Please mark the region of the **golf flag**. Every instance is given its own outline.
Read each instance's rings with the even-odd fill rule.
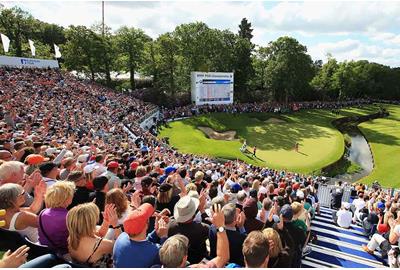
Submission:
[[[55,58],[60,58],[61,56],[61,54],[59,48],[56,44],[54,44],[55,56]]]
[[[32,40],[28,39],[28,40],[30,47],[32,55],[33,56],[35,56],[35,52],[36,48],[35,49],[34,42]]]
[[[10,41],[8,37],[6,35],[2,34],[0,34],[3,46],[4,51],[6,54],[9,50],[9,45]]]

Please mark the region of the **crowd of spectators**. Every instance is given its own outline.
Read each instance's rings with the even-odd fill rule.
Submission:
[[[215,112],[234,113],[232,114],[241,113],[258,113],[263,112],[284,113],[295,112],[304,109],[328,109],[334,112],[342,108],[352,106],[360,106],[372,103],[371,99],[360,99],[356,100],[329,102],[312,101],[308,102],[294,102],[287,104],[287,105],[275,102],[241,103],[214,105],[200,105],[202,106],[190,105],[170,109],[166,108],[162,110],[163,119],[174,119],[194,116],[200,114],[205,114]]]
[[[178,153],[149,132],[140,129],[136,120],[153,110],[154,106],[90,82],[82,81],[57,70],[19,69],[2,69],[0,73],[0,209],[5,209],[5,225],[1,230],[2,235],[14,232],[33,245],[20,247],[11,242],[2,242],[1,245],[15,251],[5,253],[1,266],[16,267],[22,265],[48,267],[61,264],[65,267],[76,264],[91,267],[210,267],[300,267],[302,257],[312,251],[307,244],[315,238],[311,230],[311,219],[320,212],[317,194],[319,178],[254,166],[238,161],[231,161],[221,164],[208,158]],[[49,253],[25,263],[29,249],[39,245],[48,249]],[[239,108],[240,112],[256,110],[257,105],[230,106],[225,109]],[[136,139],[130,139],[126,126],[136,134]],[[260,103],[261,109],[269,107]],[[177,115],[188,110],[182,109]]]
[[[367,245],[363,245],[362,249],[367,252],[374,255],[379,247],[379,253],[384,259],[387,255],[390,267],[396,268],[400,267],[399,249],[398,245],[400,238],[400,193],[396,192],[392,197],[391,190],[386,191],[378,186],[373,186],[367,190],[364,184],[356,184],[353,191],[354,199],[351,203],[347,202],[341,203],[341,197],[343,194],[343,187],[340,182],[332,194],[332,208],[337,209],[333,213],[333,221],[338,226],[345,229],[350,229],[352,224],[359,224],[364,229],[364,234],[368,236],[370,240]]]

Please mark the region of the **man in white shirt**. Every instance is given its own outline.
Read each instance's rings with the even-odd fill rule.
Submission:
[[[350,210],[350,204],[347,202],[346,201],[343,205],[342,209],[341,209],[336,213],[336,217],[334,217],[334,220],[336,224],[342,228],[344,228],[348,229],[350,226],[352,222],[352,213]]]
[[[354,222],[356,222],[359,215],[359,213],[366,205],[366,203],[364,199],[364,195],[363,193],[359,193],[358,198],[354,200],[352,204],[355,206],[355,211],[353,219]]]

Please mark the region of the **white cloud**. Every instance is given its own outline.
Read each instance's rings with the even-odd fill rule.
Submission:
[[[254,43],[265,46],[272,39],[284,35],[300,37],[304,44],[309,47],[312,56],[320,59],[324,57],[325,51],[330,50],[343,57],[360,58],[369,55],[369,59],[384,59],[384,63],[396,63],[397,61],[384,55],[388,55],[400,45],[400,2],[371,1],[329,1],[325,0],[320,2],[310,1],[301,2],[221,1],[168,1],[158,2],[150,1],[128,2],[105,2],[105,22],[115,30],[123,25],[141,28],[153,38],[168,31],[173,31],[177,25],[196,21],[203,21],[213,28],[226,29],[237,32],[241,18],[246,17],[252,23],[254,30]],[[73,24],[82,24],[88,26],[101,21],[101,2],[70,2],[66,1],[42,2],[4,2],[5,6],[17,5],[27,10],[41,20],[66,26]],[[362,40],[354,35],[367,37]],[[370,43],[379,44],[374,47]],[[335,43],[331,40],[340,40]]]
[[[309,52],[313,57],[315,59],[321,59],[325,60],[328,53],[330,53],[335,58],[339,61],[352,60],[368,60],[374,62],[391,66],[400,66],[400,58],[396,57],[400,54],[400,48],[387,48],[382,46],[376,45],[367,45],[358,40],[347,39],[342,41],[337,42],[333,42],[319,43],[317,45],[309,47]]]

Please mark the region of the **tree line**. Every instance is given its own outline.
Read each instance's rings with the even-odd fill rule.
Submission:
[[[95,24],[90,27],[72,25],[66,28],[37,20],[33,16],[16,7],[9,9],[2,8],[0,16],[0,32],[6,34],[11,39],[10,52],[6,55],[30,57],[30,52],[27,39],[35,40],[37,58],[51,58],[53,53],[52,43],[60,44],[62,56],[60,60],[62,68],[83,73],[92,80],[100,80],[108,86],[115,87],[115,83],[111,78],[111,72],[130,72],[130,79],[125,88],[136,89],[140,87],[134,77],[135,72],[152,78],[152,87],[146,90],[145,98],[159,104],[174,103],[178,100],[184,103],[190,102],[190,71],[217,72],[234,72],[235,90],[235,100],[244,102],[263,101],[274,101],[285,102],[309,100],[340,100],[358,98],[400,99],[400,68],[394,68],[365,60],[339,62],[329,54],[325,64],[321,60],[313,61],[305,46],[292,37],[284,36],[263,46],[258,46],[252,42],[253,35],[251,23],[244,17],[239,25],[237,33],[227,30],[212,29],[202,22],[196,22],[178,25],[172,32],[164,33],[153,39],[142,30],[137,28],[124,26],[113,32],[107,25],[103,30],[102,24]]]

